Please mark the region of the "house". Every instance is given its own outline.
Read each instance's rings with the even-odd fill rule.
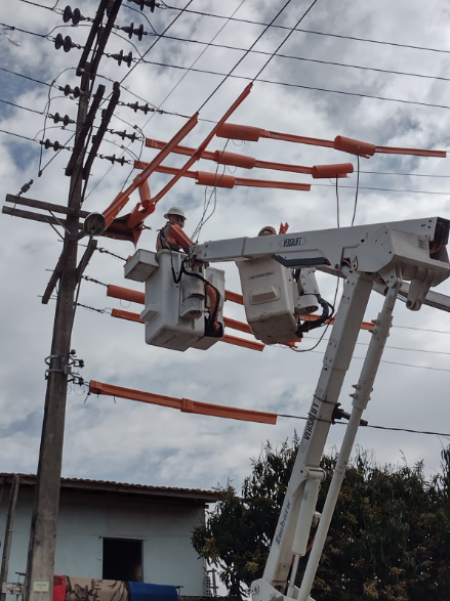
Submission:
[[[194,527],[205,518],[206,505],[218,501],[218,494],[212,491],[130,484],[117,482],[71,478],[62,478],[55,565],[55,574],[68,575],[84,578],[145,582],[176,586],[181,596],[202,596],[207,594],[204,560],[199,559],[191,543],[191,534]],[[20,485],[17,504],[14,516],[13,534],[8,573],[5,581],[18,582],[26,567],[36,476],[20,474]],[[8,501],[14,474],[0,472],[0,541],[3,549]]]

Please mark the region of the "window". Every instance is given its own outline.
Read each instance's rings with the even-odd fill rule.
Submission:
[[[103,538],[103,579],[132,581],[139,582],[143,582],[142,555],[142,540],[111,538]]]

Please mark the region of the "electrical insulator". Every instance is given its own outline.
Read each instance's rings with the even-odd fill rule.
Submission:
[[[132,54],[130,51],[128,55],[124,56],[123,51],[122,49],[119,54],[114,54],[110,55],[110,57],[118,61],[118,63],[119,67],[123,61],[129,68],[131,65],[131,63],[133,59]]]
[[[39,143],[45,147],[45,149],[53,148],[55,152],[62,149],[67,149],[57,141],[53,142],[52,142],[48,139],[46,139],[45,142],[41,141]]]
[[[123,166],[125,163],[126,162],[128,163],[124,157],[117,158],[115,154],[111,156],[103,156],[102,158],[112,162],[113,165],[116,161],[117,162]]]
[[[65,52],[69,52],[71,48],[73,48],[77,46],[77,44],[73,43],[71,37],[67,35],[64,39],[61,33],[60,33],[56,36],[55,41],[55,48],[59,50],[62,46]]]
[[[78,8],[74,8],[73,12],[70,6],[66,6],[63,13],[63,20],[66,24],[67,23],[71,20],[73,25],[77,26],[81,20],[85,20],[85,19]]]
[[[134,28],[134,23],[130,23],[132,24],[129,26],[124,26],[120,28],[128,34],[129,39],[131,39],[133,34],[137,36],[139,40],[140,41],[141,41],[144,34],[144,32],[146,36],[148,34],[144,31],[143,24],[136,28]]]
[[[64,126],[66,126],[70,124],[74,124],[77,122],[73,120],[67,115],[63,117],[58,114],[60,113],[55,113],[55,115],[50,115],[50,116],[56,124],[60,122],[61,121],[63,122]]]
[[[107,0],[107,4],[106,11],[108,17],[109,17],[112,11],[113,6],[114,4],[114,0]]]
[[[110,132],[111,133],[120,136],[123,140],[126,138],[130,139],[133,142],[139,139],[135,132],[131,134],[127,133],[126,130],[122,131],[109,130]]]
[[[68,83],[63,89],[61,86],[60,90],[63,91],[65,96],[69,96],[71,94],[76,98],[78,98],[81,94],[80,88],[77,85],[75,88],[71,88],[71,87]]]
[[[144,6],[148,6],[153,14],[154,11],[156,6],[156,0],[127,0],[130,2],[134,2],[134,3],[139,5],[141,11],[143,10]]]
[[[154,111],[154,109],[148,105],[148,103],[142,106],[136,102],[134,103],[121,103],[122,106],[126,106],[133,109],[135,113],[139,110],[143,111],[146,115],[149,111],[150,112]]]

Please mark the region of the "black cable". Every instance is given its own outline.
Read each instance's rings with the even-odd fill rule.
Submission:
[[[277,13],[270,23],[266,25],[262,32],[258,36],[247,51],[244,54],[234,65],[228,74],[223,74],[224,78],[216,87],[212,92],[202,104],[198,110],[199,113],[204,107],[220,88],[225,82],[229,77],[231,77],[233,72],[246,57],[251,50],[259,41],[267,31],[271,27],[275,21],[282,13],[289,4],[290,4],[291,0],[287,0],[280,10]]]
[[[287,41],[295,30],[309,13],[316,4],[318,0],[313,0],[313,1],[294,26],[289,32],[285,38],[277,47],[274,52],[270,55],[268,59],[261,68],[253,80],[257,80],[261,74],[265,69],[271,61],[278,53],[281,48]]]
[[[450,54],[450,50],[446,50],[427,47],[418,46],[382,41],[365,38],[360,38],[352,36],[348,36],[298,28],[295,31],[308,34],[349,40],[377,44],[406,48],[410,49],[428,51],[440,53]],[[185,12],[211,18],[223,19],[228,18],[221,15],[199,11],[187,10]],[[248,19],[233,18],[232,21],[254,25],[265,26],[268,24]],[[277,24],[271,26],[276,29],[290,30],[291,28],[287,26]],[[164,8],[181,11],[182,9],[177,7],[168,5],[164,2]]]
[[[337,227],[340,228],[340,211],[339,194],[338,185],[339,179],[337,175],[336,177],[335,187],[336,199],[336,209],[337,223]]]
[[[430,431],[426,431],[403,428],[390,427],[368,424],[361,424],[360,427],[394,431],[410,433],[422,434],[427,435],[433,435],[446,437],[450,437],[450,433],[445,433]],[[311,418],[308,416],[299,416],[288,414],[279,414],[278,412],[277,416],[279,417],[291,419],[297,419],[305,421],[309,420]],[[339,421],[335,421],[333,425],[335,424],[347,426],[346,422]],[[331,424],[332,422],[325,420],[317,419],[317,421],[323,421]]]
[[[23,110],[31,112],[36,114],[43,115],[45,111],[40,111],[27,107],[18,104],[10,101],[5,100],[0,98],[0,102]]]
[[[437,192],[433,191],[420,190],[400,189],[381,188],[365,186],[359,186],[359,190],[363,189],[375,191],[392,192],[403,192],[415,194],[441,195],[449,196],[450,192],[446,192],[440,191]],[[324,184],[312,183],[311,186],[320,187],[334,187],[334,184]],[[340,185],[341,188],[356,189],[356,186]]]
[[[450,78],[425,74],[372,67],[367,67],[355,64],[309,58],[290,54],[280,54],[277,52],[275,57],[280,58],[333,66],[373,72],[397,75],[443,81],[450,81]],[[162,36],[169,40],[202,45],[208,45],[208,43],[198,40],[185,38],[174,36]],[[244,52],[248,49],[241,47],[222,44],[209,43],[210,46],[227,50],[231,50]],[[257,54],[263,56],[273,56],[271,52],[256,50],[251,50],[250,54]]]
[[[360,157],[361,156],[357,155],[357,180],[355,196],[354,204],[354,208],[351,222],[351,226],[353,226],[355,221],[357,208],[358,196],[359,191],[360,171]]]
[[[424,102],[393,98],[361,93],[330,89],[291,83],[289,82],[281,82],[258,78],[258,82],[272,85],[276,85],[300,89],[330,93],[341,94],[341,95],[358,97],[398,103],[417,106],[450,110],[450,106]],[[194,72],[238,79],[252,82],[254,78],[241,75],[236,75],[232,73],[226,73],[204,69],[192,68],[176,65],[169,63],[154,61],[144,60],[140,61],[145,64],[182,70],[190,70]]]

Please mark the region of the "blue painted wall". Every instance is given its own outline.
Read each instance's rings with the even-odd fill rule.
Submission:
[[[204,562],[197,555],[190,542],[191,533],[195,525],[204,519],[204,509],[187,504],[180,500],[167,501],[145,497],[122,497],[117,495],[62,491],[58,527],[55,573],[92,578],[102,578],[102,558],[103,538],[133,538],[143,541],[143,582],[181,586],[180,595],[200,596],[205,594],[204,573]],[[14,532],[9,567],[8,582],[18,582],[17,572],[25,572],[33,498],[33,491],[20,489],[14,524]],[[0,510],[0,541],[3,549],[4,534],[9,488],[5,488]]]

